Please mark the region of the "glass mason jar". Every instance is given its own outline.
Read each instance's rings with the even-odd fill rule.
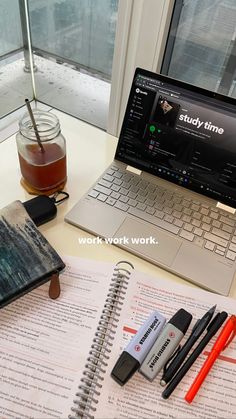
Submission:
[[[64,136],[61,133],[60,124],[58,118],[52,113],[39,110],[33,110],[33,113],[37,129],[38,135],[35,131],[28,112],[25,114],[19,122],[19,131],[16,136],[17,147],[22,177],[22,183],[29,193],[43,193],[48,194],[63,188],[66,182],[67,173],[66,166],[66,144]]]

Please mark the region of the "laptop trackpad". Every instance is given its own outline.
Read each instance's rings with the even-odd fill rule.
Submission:
[[[124,242],[124,247],[134,251],[154,262],[160,262],[160,263],[170,267],[181,245],[181,240],[178,239],[161,230],[154,226],[139,220],[137,221],[130,217],[126,217],[124,221],[114,236],[118,238],[127,238],[126,243]]]

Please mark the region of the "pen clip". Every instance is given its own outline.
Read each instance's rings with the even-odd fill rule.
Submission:
[[[235,327],[232,331],[232,332],[222,351],[224,351],[230,344],[233,340],[236,335],[236,329]]]
[[[216,322],[216,320],[217,322],[220,315],[220,313],[217,313],[210,323],[207,327],[207,332],[209,332]]]
[[[194,325],[192,329],[191,334],[192,335],[198,326],[200,322],[200,319],[198,319]]]
[[[180,351],[181,349],[181,345],[179,345],[175,351],[170,357],[167,361],[163,368],[163,372],[165,373],[168,368],[169,364],[173,361]]]

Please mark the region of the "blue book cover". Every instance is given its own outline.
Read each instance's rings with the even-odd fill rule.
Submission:
[[[53,273],[61,271],[65,266],[64,262],[42,234],[40,232],[26,211],[23,205],[20,201],[16,201],[0,210],[0,308],[36,287],[48,281]]]

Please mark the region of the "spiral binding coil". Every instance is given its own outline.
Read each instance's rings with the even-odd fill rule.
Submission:
[[[92,344],[89,353],[85,367],[76,396],[72,410],[73,414],[69,415],[69,419],[74,419],[83,418],[94,419],[92,412],[97,411],[95,406],[98,402],[98,399],[102,386],[101,382],[106,371],[107,363],[113,342],[115,333],[120,314],[122,304],[125,297],[129,277],[131,273],[129,270],[122,266],[122,264],[127,265],[134,269],[133,265],[126,261],[119,261],[114,270],[109,290]]]

